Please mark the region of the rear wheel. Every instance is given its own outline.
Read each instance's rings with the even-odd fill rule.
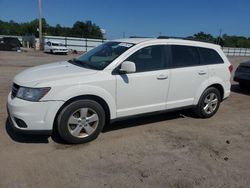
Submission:
[[[200,98],[199,102],[195,110],[195,113],[201,118],[208,118],[213,116],[217,111],[220,105],[221,100],[221,96],[219,90],[213,87],[210,87],[205,90]]]
[[[88,142],[95,139],[103,129],[105,122],[105,113],[101,105],[98,103],[94,101],[90,100],[80,100],[72,103],[67,106],[63,109],[58,117],[58,131],[60,136],[67,142],[75,144]]]

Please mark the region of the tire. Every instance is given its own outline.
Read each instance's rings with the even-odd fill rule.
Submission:
[[[221,102],[221,96],[219,90],[213,87],[210,87],[205,90],[201,96],[198,104],[195,110],[195,113],[198,117],[203,118],[209,118],[211,117],[217,112]]]
[[[60,113],[57,120],[57,126],[58,132],[61,138],[67,142],[72,144],[76,144],[85,143],[93,140],[97,138],[99,134],[102,130],[105,124],[105,119],[106,119],[104,110],[102,106],[98,103],[92,100],[79,100],[74,102],[73,102],[66,106]]]

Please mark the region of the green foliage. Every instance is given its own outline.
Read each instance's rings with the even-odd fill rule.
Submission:
[[[225,46],[230,47],[248,48],[250,48],[250,38],[248,38],[240,36],[229,36],[225,34],[226,35],[223,35],[224,42]]]
[[[229,47],[246,48],[250,48],[250,38],[248,38],[241,36],[229,36],[225,34],[221,37],[216,37],[218,38],[213,37],[211,34],[207,34],[203,32],[199,32],[199,33],[193,35],[191,38],[198,39],[198,40],[202,40],[214,43],[218,43],[222,46]]]
[[[75,37],[83,37],[94,38],[103,39],[103,35],[101,31],[100,27],[94,24],[90,21],[84,22],[80,21],[76,21],[72,28],[68,27],[62,27],[62,26],[58,24],[55,26],[51,26],[47,23],[45,19],[43,17],[42,22],[43,29],[42,27],[43,36],[44,35],[60,36]],[[0,35],[20,35],[18,36],[32,35],[38,37],[38,33],[39,21],[38,19],[33,20],[33,21],[25,23],[17,23],[13,21],[7,22],[1,21],[0,19]]]
[[[193,38],[196,39],[204,41],[213,42],[213,44],[216,40],[211,34],[207,34],[203,32],[199,32],[199,33],[193,35]]]

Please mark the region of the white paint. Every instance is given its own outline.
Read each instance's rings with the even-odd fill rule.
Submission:
[[[28,130],[51,130],[52,128],[56,113],[63,104],[70,99],[78,96],[87,95],[94,95],[99,97],[106,101],[110,110],[111,120],[120,117],[156,111],[192,105],[196,105],[205,89],[213,84],[220,84],[224,90],[224,98],[228,97],[230,93],[230,74],[228,68],[230,64],[226,57],[219,46],[211,44],[184,40],[164,39],[123,39],[116,41],[130,43],[134,43],[135,45],[118,57],[108,66],[103,71],[92,70],[76,66],[67,62],[54,63],[35,67],[26,70],[19,74],[14,78],[14,82],[21,86],[30,87],[51,87],[49,93],[42,98],[40,102],[29,102],[16,98],[12,99],[9,95],[8,102],[8,107],[12,118],[17,117],[25,121],[28,125]],[[169,45],[176,44],[212,48],[218,52],[224,61],[224,64],[170,69],[127,74],[122,75],[112,74],[113,70],[139,49],[153,45],[165,45]],[[206,74],[198,74],[202,72]]]

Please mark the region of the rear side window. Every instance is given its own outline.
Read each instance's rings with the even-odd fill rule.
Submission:
[[[177,45],[173,45],[171,46],[172,52],[172,67],[174,68],[185,67],[194,66],[198,66],[200,63],[198,51],[196,47],[188,46]]]
[[[206,65],[213,64],[217,64],[224,63],[222,58],[221,57],[215,50],[206,48],[199,48],[199,50],[201,57],[201,64]]]

